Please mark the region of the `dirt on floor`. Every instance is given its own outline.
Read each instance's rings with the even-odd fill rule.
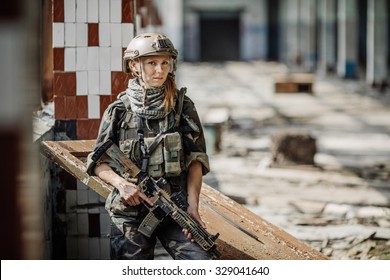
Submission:
[[[380,92],[365,85],[364,81],[344,80],[338,78],[315,76],[314,93],[274,93],[274,74],[289,70],[279,64],[260,62],[230,62],[219,64],[195,64],[185,63],[180,66],[183,74],[179,79],[188,89],[188,95],[194,100],[204,125],[210,157],[211,172],[203,178],[206,183],[239,202],[252,211],[333,259],[390,259],[390,95],[388,91]],[[314,158],[314,163],[310,165],[282,164],[273,162],[271,147],[272,135],[289,131],[306,133],[315,139],[317,148]],[[220,117],[211,118],[212,113]]]

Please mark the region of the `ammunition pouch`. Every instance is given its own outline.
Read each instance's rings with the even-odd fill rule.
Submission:
[[[148,172],[150,176],[155,178],[160,177],[172,177],[179,176],[184,169],[184,155],[182,142],[180,133],[175,132],[173,133],[168,133],[164,135],[162,140],[157,147],[151,154],[149,159]],[[145,144],[149,147],[153,142],[155,138],[145,138]]]

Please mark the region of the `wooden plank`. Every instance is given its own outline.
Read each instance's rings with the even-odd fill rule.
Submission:
[[[206,184],[203,184],[200,199],[200,213],[207,226],[207,230],[212,234],[220,233],[217,243],[218,249],[222,255],[221,259],[269,259],[274,260],[327,259],[327,257],[297,239],[281,229],[270,223]],[[48,141],[42,142],[42,153],[59,165],[71,174],[101,195],[106,198],[113,187],[105,183],[96,176],[89,176],[86,172],[86,166],[84,162],[75,156],[75,154],[88,154],[92,149],[94,140],[81,142],[75,141],[59,141],[61,142]]]
[[[73,152],[79,155],[81,151],[85,154],[88,154],[92,149],[90,145],[77,145],[81,143],[70,143],[70,141],[43,141],[41,144],[41,152],[76,178],[81,181],[100,195],[106,198],[112,189],[113,187],[107,184],[100,179],[96,176],[89,176],[86,171],[86,164],[81,160],[72,154],[65,147],[72,147],[74,148]],[[81,150],[88,147],[89,150]]]
[[[313,93],[313,88],[314,78],[313,74],[301,73],[289,73],[291,74],[279,75],[274,78],[274,89],[276,93],[295,93],[300,92]]]
[[[91,150],[92,152],[93,147],[95,143],[95,140],[80,140],[78,141],[61,141],[57,142],[59,145],[65,149],[70,153],[76,157],[86,157]]]
[[[219,232],[221,236],[217,240],[217,245],[223,256],[223,259],[268,259],[272,260],[313,259],[328,259],[324,255],[305,244],[286,232],[258,216],[243,206],[230,199],[221,193],[203,183],[201,196],[200,213],[207,226],[208,230],[213,234]],[[228,219],[235,223],[238,227],[233,225]],[[239,228],[245,229],[245,232]]]

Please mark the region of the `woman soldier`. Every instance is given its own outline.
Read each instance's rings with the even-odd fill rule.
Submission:
[[[203,175],[209,172],[209,163],[201,124],[193,102],[185,94],[185,88],[178,90],[174,78],[178,53],[170,39],[164,35],[156,33],[146,33],[137,36],[131,40],[124,54],[123,61],[123,71],[132,75],[126,90],[118,95],[118,99],[107,108],[102,119],[95,147],[109,139],[113,141],[128,157],[153,178],[163,177],[167,182],[164,188],[170,194],[178,192],[184,193],[188,204],[187,212],[205,229],[205,224],[199,215],[198,208]],[[167,217],[159,224],[150,238],[137,231],[148,211],[142,201],[151,204],[149,199],[139,188],[136,181],[127,180],[115,171],[114,165],[110,165],[110,161],[96,164],[89,157],[87,165],[89,174],[94,174],[114,187],[106,202],[106,208],[111,218],[110,246],[112,259],[153,259],[156,237],[160,240],[163,246],[174,259],[212,259],[211,254],[200,247],[192,238],[188,230],[180,228],[171,218]],[[153,146],[153,151],[146,152]],[[143,163],[146,159],[147,167]]]

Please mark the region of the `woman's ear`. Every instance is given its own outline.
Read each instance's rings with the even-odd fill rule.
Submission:
[[[137,61],[133,60],[129,60],[128,64],[130,69],[133,73],[139,73],[139,63]]]

